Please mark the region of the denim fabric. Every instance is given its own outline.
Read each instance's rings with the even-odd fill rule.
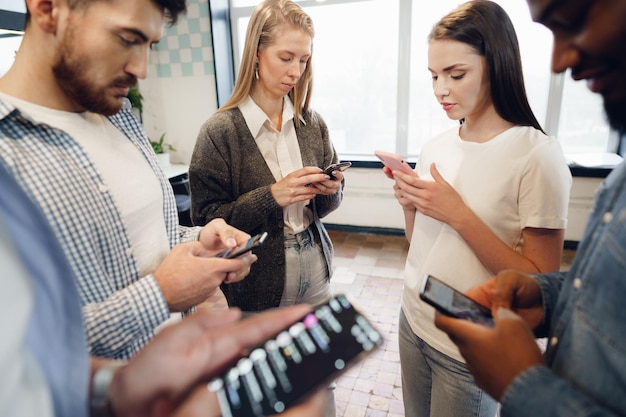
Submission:
[[[89,361],[80,306],[80,299],[73,274],[59,243],[40,209],[18,185],[5,168],[0,163],[0,216],[5,224],[16,251],[21,258],[3,262],[21,262],[24,267],[25,276],[4,275],[8,267],[3,263],[1,280],[27,280],[33,290],[34,303],[24,335],[23,348],[35,358],[44,375],[52,397],[55,417],[80,417],[88,415]],[[2,400],[19,402],[19,398],[7,398],[2,391],[0,395],[0,414],[4,416]],[[13,340],[20,335],[6,333],[1,329],[4,340]],[[35,386],[25,386],[17,390],[28,392]],[[16,376],[2,369],[3,378]],[[14,312],[4,310],[3,314],[9,319]],[[10,412],[6,415],[16,415]]]
[[[495,417],[497,408],[497,402],[487,394],[477,387],[470,372],[464,364],[442,353],[428,345],[411,330],[403,311],[401,311],[399,322],[399,348],[401,364],[402,391],[406,417],[461,417],[465,416],[488,417]]]
[[[322,245],[316,240],[311,226],[309,228],[295,235],[285,235],[286,275],[285,286],[280,306],[287,306],[302,303],[307,303],[315,306],[327,302],[332,296],[329,280],[327,264],[322,249]]]
[[[622,164],[615,168],[599,189],[591,216],[571,269],[566,273],[539,275],[535,277],[541,285],[546,311],[545,323],[549,323],[548,348],[546,353],[547,367],[534,367],[518,376],[508,388],[502,400],[502,416],[583,416],[626,415],[626,164]]]

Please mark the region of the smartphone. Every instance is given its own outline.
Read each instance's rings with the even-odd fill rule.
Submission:
[[[343,162],[329,165],[329,166],[324,169],[324,173],[330,176],[330,178],[334,180],[336,178],[332,175],[333,171],[340,171],[342,172],[349,168],[352,164],[350,161],[345,161],[347,162]]]
[[[215,255],[217,257],[229,259],[235,258],[244,254],[259,246],[263,243],[267,236],[267,231],[252,237],[247,241],[243,244],[235,247],[227,249]]]
[[[410,175],[417,175],[411,167],[401,156],[394,153],[384,151],[380,150],[375,150],[374,153],[382,162],[386,166],[393,170],[399,170],[404,172]]]
[[[209,390],[217,393],[223,417],[263,416],[280,413],[296,403],[306,398],[315,388],[326,386],[352,365],[373,352],[383,344],[383,337],[367,318],[356,309],[345,295],[337,295],[327,303],[317,308],[302,319],[261,345],[253,349],[249,355],[241,359],[231,368],[207,384]]]
[[[493,326],[493,321],[491,313],[489,309],[471,299],[462,293],[454,289],[440,280],[430,275],[425,276],[420,289],[420,298],[427,303],[431,305],[443,314],[454,317],[468,320],[473,322],[491,327]]]

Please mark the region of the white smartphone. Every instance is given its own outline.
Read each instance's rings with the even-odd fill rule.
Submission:
[[[406,173],[410,175],[417,175],[415,171],[411,167],[400,155],[393,153],[385,151],[379,150],[375,150],[374,153],[381,161],[383,164],[393,170],[399,170]]]
[[[259,246],[263,243],[267,236],[267,231],[252,237],[247,241],[243,244],[236,247],[227,249],[215,255],[217,257],[229,259],[235,258],[244,254]]]
[[[356,309],[345,295],[337,295],[328,303],[323,305],[274,337],[251,351],[249,355],[241,359],[231,368],[208,384],[209,390],[217,393],[223,417],[265,416],[279,413],[305,398],[317,388],[326,386],[355,363],[373,352],[383,344],[383,337],[367,318]]]
[[[452,317],[464,319],[490,327],[494,326],[490,310],[486,307],[480,304],[431,275],[425,276],[420,289],[420,298],[437,309],[441,313]]]

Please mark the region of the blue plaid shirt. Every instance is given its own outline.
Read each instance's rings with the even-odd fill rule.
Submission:
[[[155,328],[171,315],[159,286],[152,275],[139,276],[138,268],[122,217],[107,186],[84,149],[66,133],[48,125],[36,122],[10,104],[0,100],[0,161],[15,178],[28,195],[39,204],[56,234],[77,278],[90,351],[92,355],[114,358],[128,358],[136,352],[153,336]],[[197,239],[200,228],[179,227],[175,200],[168,180],[159,166],[148,140],[126,100],[121,111],[109,119],[141,152],[159,179],[163,193],[165,225],[171,248],[180,242]]]

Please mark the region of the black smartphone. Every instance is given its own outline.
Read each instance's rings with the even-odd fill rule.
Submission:
[[[317,308],[302,319],[252,351],[219,377],[212,380],[208,385],[209,390],[217,393],[223,417],[263,416],[280,413],[296,403],[304,399],[315,389],[329,384],[352,365],[374,351],[383,344],[383,337],[363,314],[356,309],[345,295],[337,295],[327,303]]]
[[[244,254],[259,246],[263,243],[267,236],[267,231],[252,237],[247,241],[243,244],[235,247],[227,249],[215,255],[217,257],[225,258],[230,259],[235,258]]]
[[[425,276],[420,289],[420,298],[427,303],[431,305],[443,314],[454,317],[468,320],[473,322],[491,327],[493,326],[493,321],[491,313],[489,309],[471,299],[462,293],[454,289],[440,280],[430,275]]]
[[[332,174],[333,171],[340,171],[342,172],[349,168],[352,164],[350,161],[344,161],[346,162],[342,162],[330,165],[324,169],[324,173],[330,176],[332,180],[336,178]]]

